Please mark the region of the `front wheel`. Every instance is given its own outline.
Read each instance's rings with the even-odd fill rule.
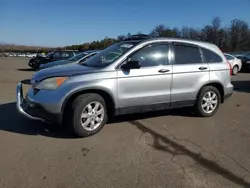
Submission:
[[[196,105],[196,111],[199,116],[205,117],[209,117],[214,115],[217,111],[219,107],[221,99],[220,93],[219,93],[218,89],[212,86],[205,86],[201,91],[198,97]]]
[[[85,137],[96,134],[98,132],[103,128],[106,123],[108,118],[107,115],[107,110],[106,105],[104,100],[100,95],[92,93],[88,94],[84,94],[79,96],[74,100],[73,105],[73,127],[74,131],[77,135],[81,137]]]

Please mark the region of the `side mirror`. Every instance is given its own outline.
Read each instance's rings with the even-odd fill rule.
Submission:
[[[127,62],[120,67],[123,69],[140,69],[141,66],[139,61],[129,61]]]

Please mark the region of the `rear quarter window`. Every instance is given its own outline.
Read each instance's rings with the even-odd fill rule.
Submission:
[[[203,48],[202,47],[202,52],[206,63],[214,63],[223,62],[222,58],[217,54],[213,52],[210,50]]]

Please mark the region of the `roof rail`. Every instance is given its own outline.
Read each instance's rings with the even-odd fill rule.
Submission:
[[[135,40],[145,40],[151,38],[151,36],[146,34],[138,34],[136,35],[132,35],[124,39],[124,41]]]

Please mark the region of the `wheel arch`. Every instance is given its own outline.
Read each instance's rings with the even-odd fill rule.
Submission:
[[[218,82],[210,82],[212,83],[208,83],[202,86],[197,94],[196,99],[197,100],[203,88],[207,86],[212,86],[216,88],[216,90],[217,88],[219,92],[221,97],[221,103],[224,103],[224,89],[222,84]]]
[[[115,113],[116,104],[114,99],[111,93],[108,91],[102,88],[87,88],[85,89],[81,89],[73,92],[68,95],[65,99],[63,103],[61,108],[61,112],[64,116],[65,112],[65,110],[67,110],[74,100],[74,99],[80,95],[90,93],[94,93],[98,94],[104,98],[108,112],[111,115]]]

